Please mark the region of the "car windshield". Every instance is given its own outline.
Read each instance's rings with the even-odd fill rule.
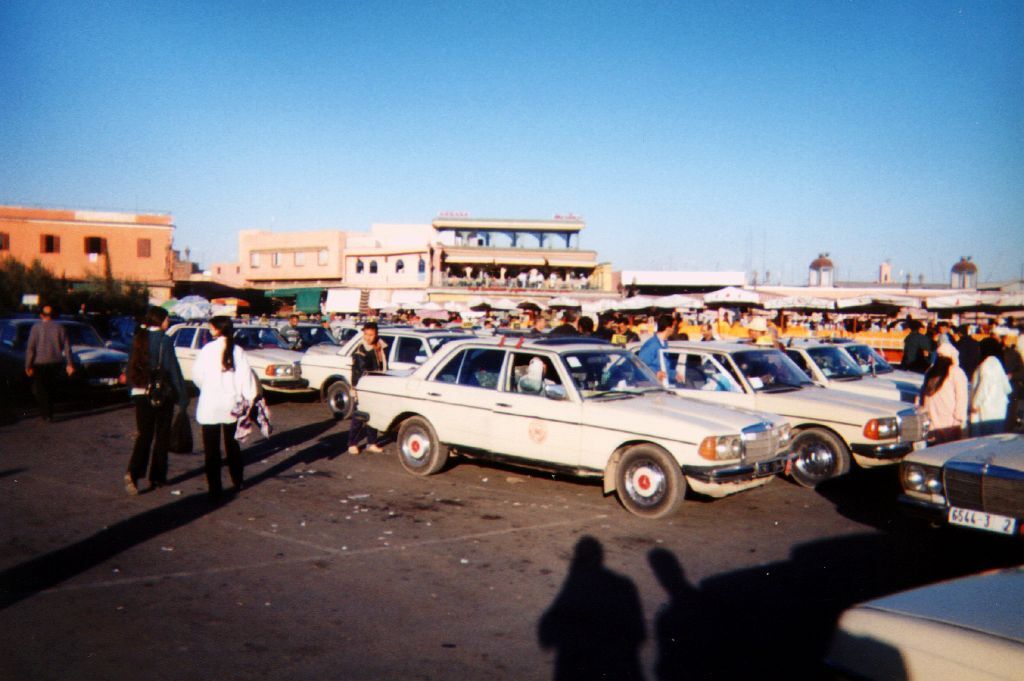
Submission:
[[[581,351],[565,353],[562,357],[566,369],[584,399],[591,399],[616,395],[634,395],[639,393],[663,390],[656,377],[636,356],[625,350],[613,351],[603,350],[601,351]]]
[[[872,362],[874,365],[874,373],[878,374],[891,373],[895,369],[885,360],[883,356],[874,349],[867,345],[857,344],[849,344],[841,346],[858,364],[864,374],[872,374]]]
[[[432,353],[435,352],[445,344],[454,340],[465,340],[465,336],[458,336],[453,335],[449,336],[442,336],[432,337],[428,336],[426,339]]]
[[[93,328],[82,324],[63,324],[68,336],[70,344],[74,346],[104,347],[104,342]]]
[[[307,327],[300,326],[298,330],[302,341],[302,347],[306,348],[322,344],[337,345],[339,344],[329,330],[322,327]]]
[[[827,378],[840,380],[860,378],[863,374],[860,367],[844,350],[834,346],[808,348],[807,353]]]
[[[244,328],[236,329],[234,337],[237,344],[245,350],[270,349],[289,349],[289,344],[283,339],[278,331],[269,327],[263,328],[248,327]]]
[[[796,389],[812,383],[800,368],[781,351],[772,349],[738,351],[732,355],[735,363],[756,391],[772,391],[782,389]]]

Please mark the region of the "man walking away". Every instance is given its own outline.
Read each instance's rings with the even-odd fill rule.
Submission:
[[[65,328],[53,319],[53,308],[49,305],[44,305],[40,314],[41,321],[32,327],[27,341],[25,372],[33,381],[32,390],[44,421],[53,421],[53,391],[62,367],[69,377],[74,373],[70,343]]]

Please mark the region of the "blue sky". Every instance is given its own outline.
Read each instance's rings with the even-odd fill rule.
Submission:
[[[441,210],[467,211],[476,217],[545,218],[572,211],[588,222],[582,244],[623,269],[767,269],[787,283],[805,281],[806,266],[820,250],[830,252],[842,279],[870,280],[887,257],[895,270],[942,281],[959,255],[973,255],[984,281],[1017,278],[1024,267],[1024,2],[496,2],[58,2],[6,0],[0,12],[0,202],[173,212],[178,249],[188,245],[203,264],[236,258],[238,229],[367,229],[372,222],[427,222]]]

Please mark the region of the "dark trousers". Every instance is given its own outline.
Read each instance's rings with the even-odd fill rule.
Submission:
[[[153,407],[145,396],[137,395],[132,398],[135,408],[137,431],[135,443],[128,467],[128,471],[133,481],[137,481],[146,475],[147,465],[149,470],[148,477],[151,484],[166,484],[168,465],[168,448],[174,404],[168,404],[158,408]]]
[[[221,457],[220,442],[222,438],[225,446],[228,471],[231,479],[236,488],[241,487],[243,480],[243,466],[239,444],[235,439],[236,423],[228,424],[202,424],[202,431],[203,443],[205,458],[205,470],[210,496],[218,496],[222,493],[221,470]]]
[[[363,419],[358,418],[354,412],[350,421],[350,426],[348,440],[348,446],[357,446],[365,431],[367,446],[376,444],[378,436],[378,431],[374,428],[368,427]]]
[[[33,364],[32,389],[33,395],[39,407],[42,418],[46,420],[53,420],[53,395],[55,386],[60,378],[61,371],[65,370],[65,365],[60,363]]]

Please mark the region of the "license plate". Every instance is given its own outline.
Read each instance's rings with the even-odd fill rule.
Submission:
[[[948,519],[951,524],[969,527],[999,533],[1011,535],[1015,534],[1016,528],[1016,522],[1014,518],[972,510],[955,507],[950,507],[948,514]]]
[[[90,384],[94,385],[111,386],[119,384],[118,378],[98,378],[90,380]]]
[[[927,444],[925,440],[915,441],[913,444],[913,450],[920,450],[925,448]]]

